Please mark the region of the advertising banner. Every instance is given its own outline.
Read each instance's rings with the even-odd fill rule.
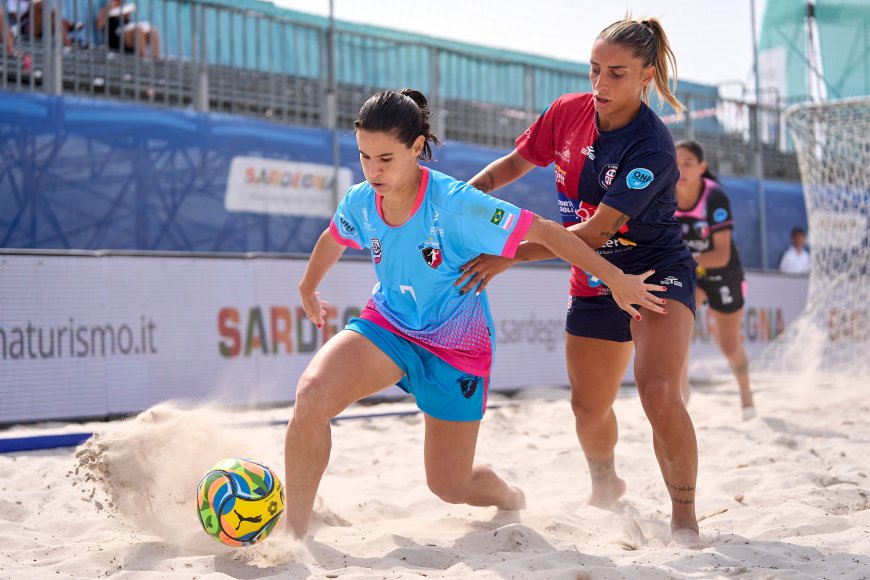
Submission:
[[[319,330],[305,318],[296,287],[307,265],[304,259],[105,255],[6,255],[0,256],[0,423],[97,417],[136,412],[167,399],[220,402],[242,405],[289,403],[294,399],[296,381],[316,350],[364,308],[376,280],[368,260],[343,260],[329,272],[319,290],[329,306],[327,323]],[[564,329],[569,271],[565,265],[516,267],[499,276],[488,289],[498,341],[491,384],[495,391],[567,384],[564,356]],[[750,295],[745,312],[746,344],[752,358],[802,310],[807,279],[786,276],[749,274]],[[712,377],[728,368],[714,341],[709,317],[701,310],[692,344],[692,374],[697,377]],[[385,396],[401,395],[395,386]]]

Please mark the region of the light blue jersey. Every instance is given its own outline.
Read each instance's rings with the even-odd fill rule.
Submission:
[[[533,213],[483,193],[471,186],[444,174],[424,167],[422,181],[410,219],[396,228],[384,222],[380,197],[367,181],[351,187],[340,204],[330,225],[330,233],[341,244],[358,249],[370,248],[378,280],[371,299],[360,317],[402,336],[426,349],[458,369],[479,376],[489,376],[492,360],[493,326],[486,292],[461,294],[454,283],[461,274],[459,268],[473,258],[482,253],[513,257],[532,223]]]

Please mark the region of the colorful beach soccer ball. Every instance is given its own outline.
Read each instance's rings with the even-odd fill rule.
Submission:
[[[206,532],[215,539],[227,545],[236,547],[253,545],[266,538],[276,526],[284,509],[284,492],[279,479],[269,467],[249,459],[229,458],[218,462],[201,480],[197,489],[197,508],[200,521]]]

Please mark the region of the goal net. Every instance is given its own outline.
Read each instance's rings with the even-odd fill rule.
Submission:
[[[807,304],[803,313],[755,361],[753,370],[805,374],[809,372],[870,375],[870,216],[870,97],[794,106],[785,113],[795,143],[804,191],[809,228],[808,235],[811,259]]]

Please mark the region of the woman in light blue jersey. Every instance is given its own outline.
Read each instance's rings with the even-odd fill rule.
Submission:
[[[330,420],[351,404],[395,384],[413,395],[425,418],[424,458],[428,487],[446,502],[518,510],[526,505],[522,491],[506,483],[489,467],[473,463],[478,431],[485,407],[496,335],[485,291],[464,293],[454,285],[462,265],[482,253],[512,257],[522,240],[536,241],[560,257],[591,272],[607,283],[619,305],[636,318],[640,316],[634,304],[661,313],[663,300],[651,293],[665,288],[643,282],[652,272],[630,277],[600,257],[584,243],[558,225],[443,174],[419,165],[418,159],[431,159],[431,146],[439,141],[431,132],[426,98],[416,90],[378,92],[363,105],[354,124],[365,181],[350,188],[313,250],[299,289],[306,316],[319,327],[323,324],[326,305],[316,288],[347,247],[370,249],[378,282],[363,312],[320,349],[298,381],[294,411],[286,432],[285,444],[287,528],[296,536],[306,535],[319,483],[328,463],[331,445]]]

